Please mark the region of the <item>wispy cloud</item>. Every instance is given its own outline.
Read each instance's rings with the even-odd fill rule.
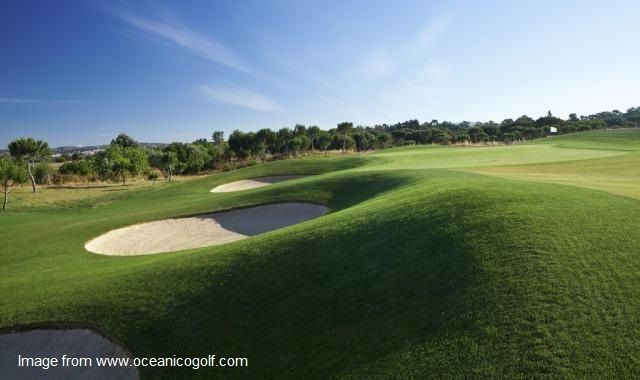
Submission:
[[[442,38],[442,37],[448,29],[451,22],[451,14],[447,13],[435,19],[421,30],[417,37],[417,42],[424,47],[428,47],[437,41]]]
[[[353,69],[348,72],[351,74],[360,75],[368,77],[377,77],[390,75],[395,65],[394,60],[389,52],[384,48],[378,48],[364,55],[364,57]]]
[[[213,38],[204,36],[186,27],[175,22],[170,22],[162,20],[157,20],[124,12],[113,12],[118,18],[132,26],[154,37],[159,38],[173,45],[184,49],[207,60],[247,74],[252,72],[231,50],[222,43]]]
[[[80,103],[86,102],[82,100],[70,99],[47,99],[27,98],[5,97],[0,97],[0,103],[28,104],[57,104]]]
[[[215,86],[207,85],[199,87],[204,95],[211,101],[218,103],[242,107],[257,111],[266,112],[277,112],[282,111],[282,107],[275,101],[265,96],[244,88],[231,84],[224,84]]]

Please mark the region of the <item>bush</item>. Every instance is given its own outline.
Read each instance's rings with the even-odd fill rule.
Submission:
[[[81,176],[87,176],[92,173],[92,168],[90,162],[82,160],[78,161],[74,161],[65,163],[58,169],[59,173],[64,174],[76,175]]]
[[[50,181],[50,176],[53,172],[53,168],[51,166],[48,162],[42,162],[34,167],[33,173],[35,180],[37,184],[48,184]]]

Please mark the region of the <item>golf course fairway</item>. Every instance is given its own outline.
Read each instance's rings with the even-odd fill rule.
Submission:
[[[422,146],[394,148],[371,154],[282,160],[130,193],[117,199],[70,202],[30,207],[16,203],[0,217],[0,328],[8,331],[18,325],[50,323],[81,323],[100,327],[136,357],[191,356],[247,357],[247,367],[179,368],[139,367],[140,378],[410,378],[534,377],[631,378],[640,374],[640,128],[575,133],[517,145],[480,147]],[[331,211],[314,219],[226,244],[143,256],[107,256],[86,251],[86,242],[115,229],[141,223],[254,206],[280,203],[308,203],[325,206]],[[242,180],[278,175],[308,176],[245,191],[210,193],[216,186]]]

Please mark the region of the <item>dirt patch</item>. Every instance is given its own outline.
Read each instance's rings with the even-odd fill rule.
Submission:
[[[151,254],[224,244],[306,221],[323,215],[330,210],[324,206],[304,203],[278,203],[191,217],[163,220],[134,225],[110,231],[88,242],[85,247],[88,251],[101,254],[122,256]]]
[[[244,180],[237,181],[217,186],[210,191],[216,193],[219,192],[229,192],[246,190],[270,185],[272,184],[299,178],[306,177],[306,175],[281,175],[277,176],[272,176],[255,178]]]

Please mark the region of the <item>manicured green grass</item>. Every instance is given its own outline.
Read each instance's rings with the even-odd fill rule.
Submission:
[[[623,129],[600,130],[585,132],[581,132],[553,137],[534,141],[533,144],[552,144],[560,147],[598,149],[626,150],[635,151],[640,150],[640,135],[637,129],[621,128]]]
[[[600,150],[576,148],[572,149],[560,149],[552,145],[539,144],[535,145],[524,145],[502,146],[468,147],[444,147],[418,146],[408,149],[390,150],[373,156],[379,159],[376,169],[391,170],[449,168],[486,167],[535,163],[563,162],[582,159],[609,157],[625,154],[625,152],[613,150]]]
[[[612,193],[640,199],[640,169],[638,165],[640,161],[640,151],[618,156],[596,159],[590,159],[549,164],[535,164],[474,168],[467,169],[474,172],[508,178],[563,184],[571,185],[600,190]]]
[[[216,369],[141,369],[144,378],[213,377],[276,378],[377,377],[575,377],[624,378],[640,376],[640,259],[640,202],[633,184],[640,157],[633,152],[640,130],[634,130],[609,138],[608,131],[595,132],[593,146],[580,134],[562,139],[563,148],[552,143],[486,148],[415,147],[362,156],[296,159],[276,162],[146,191],[136,191],[111,202],[18,209],[0,215],[0,291],[0,327],[43,321],[90,322],[108,330],[137,356],[190,355],[248,356],[249,368]],[[305,201],[326,204],[334,211],[318,219],[226,245],[164,254],[133,257],[110,257],[91,254],[82,249],[85,241],[110,229],[142,221],[278,201]],[[306,173],[318,175],[238,193],[208,193],[217,184],[261,175]],[[627,184],[628,194],[607,183],[608,178]],[[554,172],[562,181],[541,177]]]
[[[638,129],[617,129],[611,130],[584,132],[559,136],[547,139],[535,141],[531,146],[548,146],[560,151],[582,149],[591,149],[595,151],[605,152],[620,151],[619,155],[590,159],[585,156],[583,159],[549,163],[530,163],[519,165],[476,166],[464,168],[464,170],[506,178],[563,184],[589,188],[640,199],[640,171],[638,167],[640,160],[640,133]],[[549,156],[554,160],[557,157],[553,154]],[[571,149],[556,149],[558,148],[573,148]]]

